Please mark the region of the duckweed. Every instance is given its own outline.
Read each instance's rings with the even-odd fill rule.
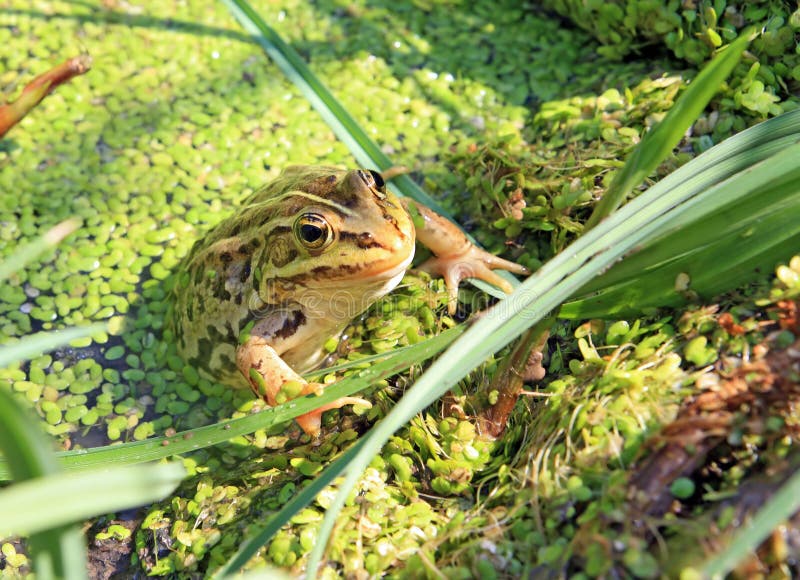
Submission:
[[[796,108],[800,102],[791,87],[797,83],[800,66],[800,54],[795,50],[800,12],[793,4],[778,2],[756,4],[731,0],[703,0],[689,4],[619,0],[608,3],[578,3],[567,0],[545,0],[545,5],[572,19],[576,25],[588,30],[603,43],[597,52],[613,58],[620,58],[631,52],[640,52],[645,46],[662,45],[678,58],[698,66],[725,45],[731,42],[751,26],[757,31],[748,55],[733,74],[729,90],[733,97],[722,101],[720,121],[726,124],[737,122],[731,112],[735,110],[738,116],[751,115],[760,118]]]
[[[3,556],[6,564],[11,568],[10,572],[13,574],[15,569],[22,568],[28,564],[27,556],[23,553],[18,553],[14,544],[5,541],[0,547],[0,552]]]
[[[110,348],[105,352],[105,358],[110,361],[121,359],[125,354],[125,347],[121,345],[117,345]]]
[[[677,498],[682,499],[686,499],[694,494],[696,487],[693,481],[688,478],[682,477],[675,480],[670,486],[670,493]]]
[[[13,369],[0,369],[0,381],[35,410],[62,445],[79,448],[87,442],[139,440],[252,412],[261,405],[248,394],[209,381],[177,356],[166,318],[181,259],[198,237],[226,216],[237,201],[290,163],[353,164],[344,147],[219,4],[191,1],[148,5],[146,18],[124,2],[98,7],[57,0],[43,9],[15,0],[0,17],[2,87],[12,91],[60,55],[85,49],[97,56],[94,70],[47,99],[0,147],[0,259],[69,215],[82,220],[82,227],[43,260],[0,286],[0,342],[32,332],[106,319],[109,331]],[[398,164],[406,164],[487,247],[536,268],[580,234],[582,221],[634,142],[674,103],[687,79],[667,57],[618,64],[615,57],[637,46],[617,25],[635,3],[605,3],[600,19],[582,19],[574,2],[570,8],[606,45],[512,3],[480,2],[454,10],[445,3],[383,5],[359,2],[332,16],[319,5],[293,2],[257,5],[268,22],[288,21],[280,31],[312,64],[314,70]],[[694,367],[721,363],[729,337],[719,329],[716,314],[700,310],[641,319],[554,327],[548,378],[517,406],[501,440],[483,438],[472,401],[493,367],[478,371],[453,394],[448,417],[438,407],[414,419],[372,462],[338,527],[328,558],[343,573],[426,575],[433,561],[450,577],[521,576],[543,568],[650,577],[663,556],[610,524],[598,532],[593,522],[625,522],[625,469],[646,452],[645,436],[670,419],[695,382]],[[290,427],[278,426],[184,458],[192,475],[171,498],[148,508],[135,534],[134,566],[149,575],[201,575],[217,568],[241,545],[247,529],[286,503],[324,466],[358,437],[363,419],[331,413],[334,432],[315,444],[302,445]],[[786,49],[800,17],[777,4],[759,10],[728,1],[722,9],[700,1],[696,10],[662,11],[663,19],[636,20],[636,35],[659,42],[694,66],[741,30],[735,19],[769,22],[746,64],[659,176],[753,120],[797,105],[782,88],[798,80],[796,55]],[[422,275],[406,275],[399,290],[350,325],[345,343],[330,339],[325,349],[351,361],[413,343],[456,322],[445,314],[446,294],[441,283]],[[321,512],[330,502],[334,486],[294,519],[249,566],[273,563],[299,573],[316,538]],[[798,296],[800,256],[778,269],[776,280],[738,321],[749,329],[738,350],[759,343],[756,305],[765,310]],[[405,388],[408,377],[375,385],[368,420],[379,419]],[[0,566],[14,570],[28,562],[8,541],[0,546]],[[485,306],[485,297],[467,288],[462,305]],[[692,498],[689,491],[675,481],[669,490],[676,499]],[[776,439],[785,427],[777,417],[768,424]],[[125,534],[109,525],[106,542]],[[794,335],[787,329],[779,344],[789,345]],[[653,14],[651,2],[635,16]],[[591,546],[613,545],[613,553]]]

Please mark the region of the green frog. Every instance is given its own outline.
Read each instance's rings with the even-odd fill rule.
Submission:
[[[255,395],[273,406],[300,396],[322,392],[322,384],[305,381],[300,374],[317,367],[325,356],[322,346],[330,337],[338,335],[352,319],[397,285],[412,262],[417,240],[434,253],[420,268],[444,278],[449,292],[449,310],[454,313],[459,282],[468,277],[483,279],[510,293],[510,284],[491,270],[502,269],[525,275],[527,268],[488,253],[474,246],[454,224],[418,202],[399,198],[385,188],[384,178],[376,171],[358,169],[348,171],[330,167],[293,166],[245,200],[236,213],[219,224],[196,243],[182,264],[174,290],[173,328],[181,356],[207,378],[236,387],[250,386]],[[357,397],[344,397],[297,418],[298,425],[311,436],[319,434],[322,412],[350,404],[370,406],[369,402]]]

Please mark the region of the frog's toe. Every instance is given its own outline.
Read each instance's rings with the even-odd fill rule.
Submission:
[[[315,437],[319,434],[321,426],[321,418],[323,410],[316,410],[295,418],[296,421],[306,434],[310,435],[311,437]]]
[[[475,252],[480,254],[480,260],[491,269],[496,269],[505,270],[520,275],[529,275],[530,271],[528,268],[522,265],[496,256],[478,248],[474,248]]]
[[[476,247],[472,246],[468,251],[460,255],[441,257],[435,256],[429,259],[420,266],[422,270],[441,276],[444,280],[449,294],[448,309],[451,315],[456,311],[458,288],[462,280],[469,278],[475,278],[483,280],[498,287],[508,294],[514,289],[509,282],[495,273],[492,269],[503,269],[519,274],[528,274],[528,269],[518,264],[497,257]]]
[[[343,397],[332,402],[326,404],[310,412],[296,418],[296,421],[306,434],[315,437],[319,434],[321,426],[321,418],[323,413],[328,410],[340,408],[347,405],[359,405],[371,408],[372,404],[364,399],[353,397]]]

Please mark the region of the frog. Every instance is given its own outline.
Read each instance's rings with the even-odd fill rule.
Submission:
[[[423,204],[394,194],[379,171],[321,166],[289,166],[272,181],[250,194],[235,212],[197,240],[180,265],[173,291],[172,328],[180,356],[204,378],[237,388],[248,388],[271,407],[305,395],[321,394],[324,384],[306,381],[301,375],[319,366],[327,354],[323,344],[342,333],[345,327],[377,300],[395,288],[412,264],[417,241],[428,248],[433,255],[418,268],[443,278],[448,292],[448,312],[455,313],[459,284],[466,278],[482,279],[509,293],[512,285],[493,270],[504,270],[521,275],[529,273],[526,267],[498,257],[474,245],[457,225]],[[323,412],[353,404],[369,409],[370,402],[360,397],[343,397],[296,418],[298,425],[311,437],[319,436]]]

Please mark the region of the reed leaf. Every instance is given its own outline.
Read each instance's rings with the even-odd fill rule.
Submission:
[[[558,312],[562,318],[583,318],[635,316],[655,307],[677,306],[697,297],[708,299],[728,289],[742,285],[795,253],[800,241],[800,187],[797,163],[800,134],[800,110],[796,110],[746,130],[698,157],[651,188],[653,196],[668,195],[690,199],[705,191],[703,206],[675,223],[665,223],[663,231],[642,249],[614,266],[581,289],[579,298],[567,302]],[[684,280],[679,289],[675,287],[680,275]]]
[[[4,345],[0,350],[0,367],[5,367],[18,361],[32,358],[46,352],[66,345],[73,340],[91,335],[103,331],[107,326],[103,323],[79,327],[73,327],[62,330],[41,332],[26,336],[18,341]]]
[[[753,29],[742,32],[736,40],[722,48],[720,53],[697,76],[690,84],[686,91],[670,110],[665,117],[653,130],[646,134],[627,160],[625,165],[615,176],[610,185],[585,225],[587,230],[593,227],[617,208],[633,190],[667,158],[683,137],[686,131],[695,121],[739,61],[743,53],[753,36]]]
[[[53,248],[63,239],[77,228],[79,224],[76,220],[68,219],[58,224],[36,239],[26,244],[17,247],[14,251],[4,262],[0,263],[0,281],[4,281],[14,273],[20,270],[30,263],[46,251]]]
[[[34,534],[107,513],[141,506],[162,499],[174,490],[185,475],[185,470],[180,463],[171,463],[121,467],[94,469],[72,474],[53,473],[12,485],[0,492],[0,511],[3,515],[0,525],[0,537]]]
[[[750,555],[772,534],[774,530],[800,509],[800,472],[796,472],[766,503],[756,514],[753,518],[739,529],[730,543],[718,554],[707,561],[702,569],[702,577],[716,580],[724,577],[735,569],[739,562]]]
[[[27,410],[21,407],[7,391],[0,389],[0,451],[8,459],[11,472],[16,481],[29,481],[58,474],[60,469],[53,455],[50,443],[39,428],[34,418],[29,415]],[[31,535],[29,541],[33,559],[33,565],[37,578],[47,580],[56,578],[79,579],[84,578],[86,566],[85,549],[80,528],[74,524],[45,530]],[[20,507],[31,509],[35,504]],[[2,520],[5,521],[6,514],[0,511],[3,515]],[[6,494],[9,490],[5,490],[0,495]],[[0,529],[0,538],[4,535]]]
[[[147,462],[212,446],[226,441],[234,437],[251,433],[278,423],[289,421],[326,403],[342,397],[352,395],[383,379],[403,371],[434,356],[443,350],[466,330],[461,326],[448,330],[428,340],[370,359],[373,363],[369,367],[326,388],[321,396],[310,396],[268,409],[259,413],[181,432],[169,437],[154,437],[146,440],[96,448],[57,452],[55,456],[60,466],[69,471],[89,469],[94,467],[114,465],[129,465]],[[0,481],[7,480],[13,475],[11,463],[13,456],[7,454],[5,459],[0,459]]]
[[[297,52],[274,31],[245,0],[222,0],[223,4],[227,7],[241,25],[263,49],[286,76],[299,90],[330,127],[334,133],[348,148],[359,164],[366,168],[374,168],[380,171],[384,171],[394,166],[391,161],[344,108],[319,79],[314,75]],[[443,208],[407,175],[399,175],[389,180],[389,186],[396,193],[410,197],[430,207],[443,215],[447,215]]]

